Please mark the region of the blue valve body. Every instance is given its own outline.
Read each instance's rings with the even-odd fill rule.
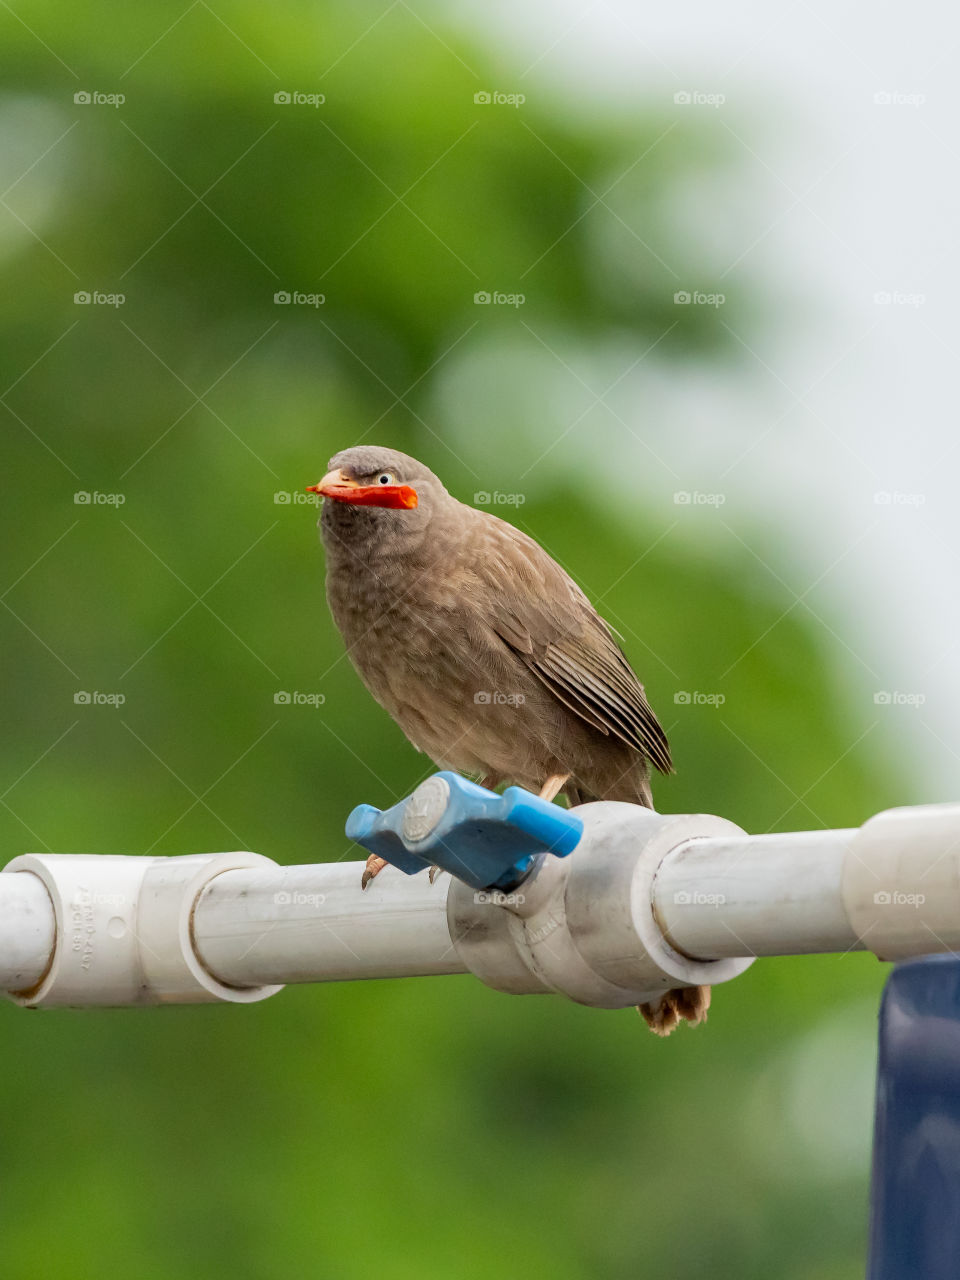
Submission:
[[[425,782],[409,797],[383,812],[366,803],[352,810],[346,825],[346,836],[411,876],[435,864],[476,889],[512,890],[530,871],[538,854],[549,852],[562,858],[575,849],[583,830],[583,821],[575,814],[514,785],[501,796],[450,771],[443,771]]]

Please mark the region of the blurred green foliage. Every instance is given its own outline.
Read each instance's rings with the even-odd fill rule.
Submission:
[[[177,853],[243,847],[289,862],[353,857],[342,824],[353,804],[399,799],[429,768],[359,686],[325,609],[314,508],[274,498],[318,479],[331,452],[365,438],[417,453],[466,501],[478,481],[446,437],[430,393],[449,353],[522,323],[517,309],[474,306],[475,291],[495,287],[529,294],[524,316],[580,339],[627,335],[639,352],[661,338],[681,377],[692,363],[736,358],[703,308],[673,309],[674,280],[644,245],[669,243],[676,261],[698,261],[666,215],[668,192],[723,161],[723,146],[692,123],[670,131],[656,112],[630,120],[582,118],[541,91],[520,110],[473,105],[504,67],[430,13],[339,5],[86,7],[47,0],[23,21],[1,12],[0,230],[5,549],[2,830],[5,859],[25,850]],[[6,1269],[22,1279],[125,1269],[140,1277],[298,1275],[631,1277],[637,1274],[824,1280],[861,1273],[869,1110],[845,1082],[872,1070],[872,1018],[883,969],[864,956],[760,963],[716,998],[708,1027],[657,1043],[630,1012],[607,1014],[548,999],[508,999],[467,978],[292,989],[259,1007],[29,1014],[5,1008],[4,1180]],[[670,732],[679,773],[656,789],[661,808],[722,813],[752,830],[855,823],[896,800],[889,763],[852,744],[838,691],[840,664],[787,598],[771,592],[750,556],[721,553],[706,537],[670,538],[636,511],[617,519],[587,488],[532,487],[519,519],[603,601]],[[618,203],[617,255],[604,262],[591,238],[591,198],[643,155]],[[673,703],[681,689],[723,690],[723,708]],[[323,708],[274,705],[277,690],[323,692]],[[124,693],[123,707],[74,705],[77,690]],[[323,107],[274,104],[279,89],[326,94]],[[323,306],[275,305],[275,292],[324,293]],[[73,104],[76,91],[125,94],[123,106]],[[505,487],[511,462],[492,455],[483,488]],[[124,293],[123,306],[74,304],[75,292]],[[76,491],[124,495],[123,505],[74,503]],[[833,1134],[853,1127],[852,1153],[840,1159]],[[590,439],[572,434],[558,449],[588,450]]]

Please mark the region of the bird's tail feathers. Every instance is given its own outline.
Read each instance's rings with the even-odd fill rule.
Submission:
[[[662,1037],[669,1035],[683,1020],[694,1026],[706,1021],[711,999],[711,988],[707,986],[694,986],[669,990],[658,1001],[637,1006],[638,1011],[653,1032]]]

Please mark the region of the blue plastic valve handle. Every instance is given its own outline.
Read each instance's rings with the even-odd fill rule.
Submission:
[[[411,876],[435,864],[476,889],[513,889],[529,873],[538,854],[548,853],[563,857],[575,848],[583,832],[583,822],[576,814],[512,785],[501,796],[450,771],[443,771],[426,780],[407,798],[383,812],[366,803],[355,808],[346,822],[346,836]]]

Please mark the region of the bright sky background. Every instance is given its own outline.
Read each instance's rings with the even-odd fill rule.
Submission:
[[[637,455],[623,483],[665,522],[714,519],[721,538],[745,538],[758,556],[758,574],[774,584],[777,576],[840,642],[854,732],[881,733],[921,758],[919,799],[956,799],[960,756],[957,559],[960,531],[957,479],[960,463],[955,384],[959,347],[956,279],[960,153],[955,62],[960,29],[954,9],[930,2],[900,6],[711,4],[698,0],[679,6],[533,0],[523,5],[460,0],[459,11],[517,69],[501,90],[557,94],[558,109],[571,112],[673,102],[676,91],[725,95],[723,106],[676,106],[676,112],[715,112],[721,134],[741,157],[736,182],[692,191],[676,210],[730,293],[761,290],[765,311],[736,329],[743,363],[681,382],[656,352],[623,378],[608,400],[639,437],[635,444],[607,413],[587,414],[549,458],[552,471],[583,468],[586,443],[608,438]],[[565,349],[560,335],[555,349],[576,376],[570,377],[551,353],[524,357],[540,369],[529,407],[531,431],[542,425],[546,447],[581,409],[569,399],[579,377],[598,393],[627,369],[636,352]],[[479,375],[476,352],[445,372],[448,404]],[[723,507],[677,508],[671,495],[678,490],[724,493]],[[758,515],[787,536],[757,538]],[[876,705],[873,694],[909,695],[904,705]]]

